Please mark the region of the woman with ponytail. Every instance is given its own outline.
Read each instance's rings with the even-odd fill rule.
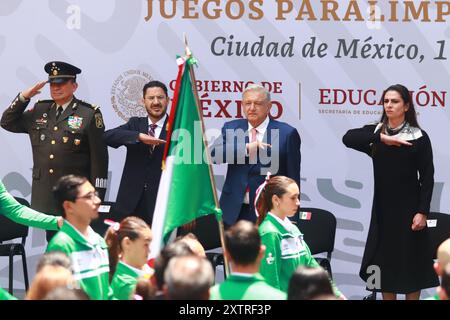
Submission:
[[[152,234],[149,226],[141,219],[130,215],[119,223],[110,222],[111,226],[108,230],[105,237],[109,249],[110,271],[111,287],[114,294],[114,298],[122,300],[129,300],[139,277],[145,276],[149,278],[152,272],[147,263],[150,250],[150,243],[152,239]]]
[[[307,245],[303,240],[303,236],[299,230],[288,218],[296,214],[300,204],[299,198],[300,194],[299,187],[293,179],[283,176],[276,176],[266,179],[266,182],[258,189],[256,197],[257,223],[261,237],[262,243],[266,247],[265,256],[261,262],[260,272],[269,284],[287,293],[290,279],[294,272],[300,266],[321,267],[313,257]],[[336,296],[344,298],[334,284],[332,284]]]

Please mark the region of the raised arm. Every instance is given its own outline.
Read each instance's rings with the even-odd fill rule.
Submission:
[[[34,227],[47,230],[58,230],[58,220],[63,218],[61,218],[41,213],[21,204],[15,200],[13,196],[8,193],[4,185],[0,181],[0,213],[15,222],[21,224],[26,225],[30,227]],[[62,221],[61,219],[60,225]]]

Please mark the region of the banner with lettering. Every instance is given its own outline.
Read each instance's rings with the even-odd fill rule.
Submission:
[[[4,111],[19,92],[48,77],[42,67],[51,60],[67,61],[82,69],[76,97],[101,107],[107,130],[122,124],[131,116],[146,116],[141,101],[143,85],[151,79],[157,79],[167,83],[173,93],[177,71],[176,55],[184,50],[184,33],[198,62],[196,85],[199,93],[208,137],[216,137],[225,121],[242,118],[241,92],[250,83],[261,83],[270,91],[272,99],[271,116],[297,128],[302,139],[301,188],[301,206],[325,209],[332,212],[338,219],[335,247],[332,259],[334,280],[342,292],[351,299],[360,299],[368,293],[358,274],[368,230],[373,192],[373,177],[370,159],[345,147],[341,138],[348,129],[379,120],[382,112],[381,93],[391,84],[402,83],[412,92],[420,124],[430,137],[434,151],[435,184],[431,210],[449,213],[450,151],[448,144],[450,133],[449,93],[450,65],[450,2],[446,1],[284,0],[171,0],[128,1],[112,0],[59,0],[37,1],[3,0],[0,9],[0,104]],[[0,136],[2,147],[0,178],[14,195],[30,198],[33,163],[29,138],[24,134],[14,134],[1,129]],[[109,174],[107,200],[115,201],[126,153],[126,148],[110,149]],[[30,276],[46,245],[42,231],[33,230],[26,241]],[[226,166],[218,165],[214,167],[219,194],[223,185]],[[0,262],[0,285],[5,287],[8,279],[7,259]],[[21,261],[16,260],[15,288],[22,288]],[[50,99],[47,85],[37,99]]]

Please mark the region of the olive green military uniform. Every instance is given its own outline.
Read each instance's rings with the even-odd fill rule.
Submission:
[[[33,156],[32,190],[31,205],[33,209],[51,214],[57,214],[52,193],[52,188],[60,177],[70,174],[78,175],[87,177],[100,193],[102,200],[106,190],[108,159],[107,147],[102,139],[104,125],[101,112],[98,107],[74,98],[57,120],[56,115],[56,103],[52,100],[39,101],[35,104],[33,109],[25,111],[29,101],[23,98],[19,94],[3,114],[1,120],[1,126],[8,131],[18,133],[27,133],[31,141]]]

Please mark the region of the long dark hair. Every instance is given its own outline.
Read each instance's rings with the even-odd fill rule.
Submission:
[[[388,91],[395,91],[399,93],[406,106],[408,104],[408,109],[405,114],[405,119],[409,124],[411,126],[415,127],[420,128],[418,123],[415,109],[412,97],[410,91],[404,86],[400,84],[390,85],[385,91],[384,89],[381,100],[383,104],[383,113],[380,120],[382,124],[382,132],[383,132],[388,123],[388,119],[384,107],[384,102],[385,96]]]
[[[258,212],[257,225],[259,226],[264,220],[268,213],[273,207],[272,199],[273,195],[280,197],[284,194],[287,193],[287,189],[291,184],[296,183],[294,180],[285,176],[275,176],[270,178],[265,186],[261,192],[261,194],[256,204],[256,208]]]
[[[105,240],[108,246],[109,255],[110,273],[110,281],[111,281],[115,273],[120,254],[122,250],[121,245],[123,239],[127,237],[131,240],[136,240],[141,235],[141,230],[149,227],[145,221],[140,218],[133,216],[129,216],[122,220],[118,229],[116,231],[114,227],[109,228],[105,236]]]

